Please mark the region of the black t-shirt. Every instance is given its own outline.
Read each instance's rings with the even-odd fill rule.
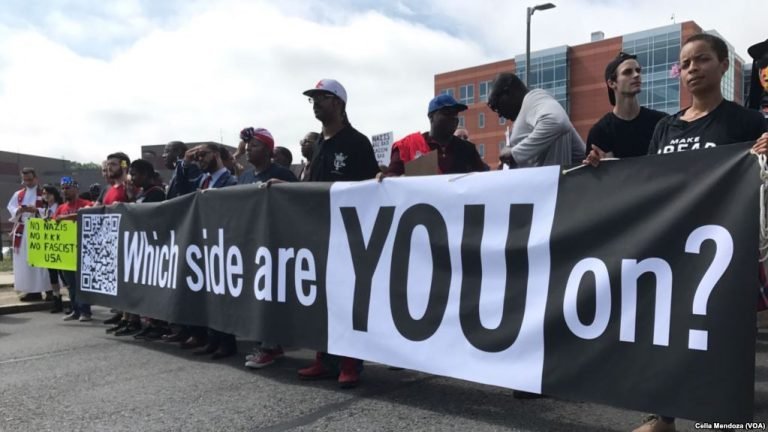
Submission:
[[[272,163],[267,169],[256,174],[253,169],[246,171],[241,174],[238,180],[238,185],[248,184],[261,183],[271,179],[276,179],[288,182],[293,182],[297,181],[296,176],[289,170],[276,164]]]
[[[752,141],[760,137],[766,130],[766,123],[762,115],[758,112],[744,108],[733,102],[725,100],[709,114],[690,122],[685,121],[680,119],[685,110],[679,112],[660,121],[655,130],[649,149],[649,154],[661,154],[715,147],[721,145]]]
[[[311,163],[310,176],[310,181],[360,181],[374,178],[379,171],[379,167],[371,144],[368,138],[349,124],[326,141],[322,135],[315,146],[313,159]]]
[[[648,154],[648,149],[656,124],[667,115],[666,113],[641,107],[638,115],[632,120],[621,119],[612,112],[607,113],[590,129],[587,140],[587,155],[594,144],[605,152],[613,152],[615,157],[620,158],[643,156]]]

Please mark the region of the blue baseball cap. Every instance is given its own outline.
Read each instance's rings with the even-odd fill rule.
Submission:
[[[79,188],[79,186],[78,182],[71,177],[69,176],[65,176],[61,178],[60,183],[61,186],[65,186],[70,187]]]
[[[455,98],[448,94],[441,94],[432,99],[429,104],[428,111],[428,115],[438,110],[445,108],[454,108],[458,112],[465,111],[468,107],[465,105],[460,103],[454,99]]]

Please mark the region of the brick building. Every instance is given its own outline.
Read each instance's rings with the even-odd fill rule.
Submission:
[[[694,21],[688,21],[606,39],[601,31],[593,33],[591,42],[574,46],[562,46],[531,52],[531,88],[541,88],[550,92],[566,110],[579,134],[585,139],[591,126],[611,108],[603,75],[606,64],[621,51],[637,55],[643,70],[643,90],[639,97],[640,104],[656,110],[674,113],[687,106],[691,96],[671,72],[677,64],[682,43],[692,35],[703,31]],[[505,131],[512,126],[512,122],[501,119],[486,106],[493,78],[500,72],[513,72],[525,79],[525,53],[510,59],[434,75],[434,94],[451,94],[470,108],[460,116],[460,126],[467,128],[483,159],[492,167],[496,166],[501,147],[505,145]],[[723,81],[723,96],[738,103],[743,103],[744,62],[729,44],[731,66]],[[716,31],[707,31],[721,37]]]

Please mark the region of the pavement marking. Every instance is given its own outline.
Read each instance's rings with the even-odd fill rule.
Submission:
[[[300,427],[309,425],[329,415],[348,408],[355,403],[363,399],[367,399],[376,396],[383,395],[406,389],[415,385],[429,381],[440,377],[435,375],[431,375],[422,378],[412,379],[403,382],[395,387],[380,391],[376,390],[370,390],[361,392],[355,395],[346,400],[321,406],[316,410],[307,414],[292,419],[287,421],[256,429],[257,432],[285,432]]]
[[[32,356],[4,360],[0,361],[0,365],[14,363],[24,361],[34,360],[51,357],[57,356],[69,353],[75,351],[75,349],[67,349],[69,350],[64,350],[56,352]]]

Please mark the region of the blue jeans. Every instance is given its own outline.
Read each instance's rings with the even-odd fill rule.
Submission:
[[[77,281],[76,272],[68,271],[62,271],[62,276],[68,287],[68,291],[72,309],[75,314],[79,316],[82,315],[91,316],[91,308],[90,304],[79,302],[77,299],[77,290],[78,286]]]

